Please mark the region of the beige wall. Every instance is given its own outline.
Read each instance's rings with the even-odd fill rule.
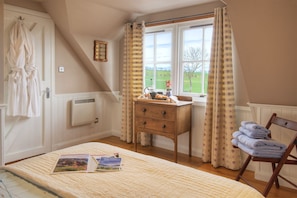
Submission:
[[[238,106],[247,106],[247,105],[249,101],[248,93],[246,87],[245,81],[244,81],[242,68],[240,62],[238,55],[238,51],[236,45],[237,47],[235,40],[233,40],[233,57],[234,77],[235,98],[235,104]]]
[[[56,30],[55,35],[55,69],[54,67],[55,75],[55,94],[71,93],[92,92],[101,90],[97,83],[94,80],[86,68],[78,58],[78,57],[71,48],[62,36],[58,30]],[[0,4],[0,7],[2,7],[4,3],[25,8],[37,11],[44,12],[45,11],[41,4],[29,1],[19,0],[0,0],[4,2]],[[65,66],[65,73],[58,73],[58,66]],[[2,54],[3,47],[0,50],[0,61],[4,60],[3,56],[4,52]],[[0,103],[4,103],[4,97],[1,93],[0,97]],[[3,83],[1,83],[0,92],[4,93]],[[0,25],[3,27],[2,23],[4,16],[0,17]],[[3,76],[1,74],[0,78],[1,82],[5,81],[2,80]],[[0,35],[3,39],[1,28]],[[0,66],[0,72],[4,68]],[[2,39],[0,45],[3,46]],[[0,13],[3,14],[3,12]]]
[[[55,90],[56,94],[69,93],[92,92],[101,90],[100,88],[91,76],[89,72],[79,59],[77,55],[76,55],[74,51],[65,40],[56,28],[55,35]],[[58,73],[58,67],[63,65],[64,69],[64,73]]]
[[[4,3],[16,6],[19,6],[20,7],[29,9],[42,12],[46,12],[44,8],[42,7],[40,3],[31,1],[23,0],[4,0]]]
[[[297,105],[297,40],[297,27],[296,23],[297,15],[297,0],[291,0],[225,0],[226,2],[233,29],[240,64],[246,89],[248,93],[249,102],[258,103],[286,105]]]
[[[0,63],[0,83],[0,104],[3,104],[4,102],[4,74],[3,76],[4,70],[4,53],[3,49],[4,43],[3,37],[4,33],[3,30],[4,32],[4,12],[2,12],[4,11],[0,12],[0,27],[3,27],[0,30]],[[4,10],[3,6],[4,4],[3,0],[0,0],[0,10]]]

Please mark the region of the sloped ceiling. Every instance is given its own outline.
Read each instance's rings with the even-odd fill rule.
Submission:
[[[86,33],[95,35],[109,39],[114,36],[114,32],[118,31],[119,27],[121,28],[125,23],[129,21],[133,21],[136,17],[153,13],[169,10],[181,8],[204,3],[210,2],[215,0],[148,0],[87,0],[83,1],[79,0],[71,0],[71,3],[68,8],[71,15],[71,19],[73,22],[71,25],[74,32]]]
[[[56,25],[64,37],[76,52],[79,57],[88,69],[103,91],[118,91],[118,86],[114,86],[111,79],[118,78],[113,71],[117,70],[119,64],[115,61],[119,61],[119,57],[110,57],[116,60],[107,63],[99,63],[92,60],[92,48],[93,40],[103,40],[107,41],[113,46],[113,42],[118,42],[119,35],[122,31],[124,24],[128,22],[134,21],[137,17],[154,13],[176,9],[187,7],[195,5],[218,1],[220,0],[136,0],[55,0],[32,0],[30,1],[40,2],[46,11],[50,14]],[[119,50],[115,47],[108,50]],[[112,52],[108,54],[119,54]]]
[[[95,35],[102,38],[111,39],[125,23],[129,21],[133,21],[136,17],[154,13],[196,5],[216,1],[218,0],[143,0],[72,0],[34,0],[42,2],[47,11],[51,11],[47,8],[50,6],[55,8],[50,14],[54,16],[60,15],[59,20],[63,17],[67,17],[69,19],[68,24],[64,24],[65,21],[61,20],[61,25],[70,27],[72,32],[75,33]],[[61,8],[66,9],[62,12],[54,11]],[[62,3],[66,6],[59,7]],[[54,21],[58,23],[59,21]]]

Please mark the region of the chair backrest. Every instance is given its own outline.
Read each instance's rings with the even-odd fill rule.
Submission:
[[[283,118],[277,117],[277,114],[275,113],[273,113],[271,117],[266,126],[267,129],[273,124],[286,128],[292,130],[297,131],[297,122],[295,121],[290,120]]]

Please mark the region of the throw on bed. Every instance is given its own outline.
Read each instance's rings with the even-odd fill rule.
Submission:
[[[224,177],[218,176],[176,163],[150,156],[102,143],[87,143],[56,151],[15,163],[4,168],[50,190],[63,197],[108,197],[156,197],[179,197],[212,197],[219,198],[228,197],[233,198],[238,197],[243,198],[254,197],[252,198],[263,197],[259,192],[247,185]],[[122,159],[123,165],[121,171],[110,172],[78,173],[51,174],[52,169],[58,157],[62,154],[74,154],[85,153],[96,155],[104,154],[111,155],[118,152]]]

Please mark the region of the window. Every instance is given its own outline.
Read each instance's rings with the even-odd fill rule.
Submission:
[[[168,81],[170,81],[170,87],[174,94],[181,95],[197,96],[206,95],[207,91],[207,84],[210,60],[211,45],[213,25],[213,18],[181,23],[146,28],[146,32],[144,38],[144,87],[149,87],[157,91],[165,92],[168,87]]]
[[[154,32],[149,32],[145,34],[144,41],[144,51],[145,83],[145,87],[150,87],[158,91],[164,91],[166,88],[166,81],[171,80],[173,60],[172,51],[173,48],[172,43],[173,37],[172,33],[172,29],[163,30]]]

